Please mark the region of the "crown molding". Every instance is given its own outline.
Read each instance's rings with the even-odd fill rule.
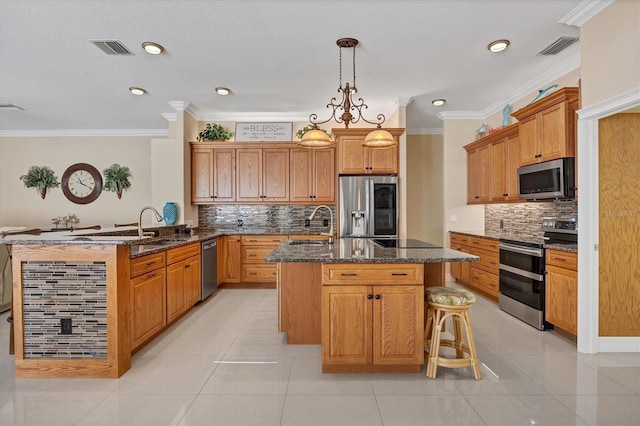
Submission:
[[[414,99],[413,97],[399,97],[395,99],[395,105],[398,107],[405,107],[409,105]]]
[[[557,22],[572,26],[580,27],[613,3],[614,0],[584,0],[579,4],[566,15]]]
[[[169,101],[168,103],[174,110],[179,111],[184,111],[190,104],[189,102],[181,101]]]
[[[161,113],[162,117],[166,119],[169,122],[173,122],[177,121],[177,113]]]
[[[201,121],[224,121],[247,122],[273,122],[282,121],[286,122],[297,121],[309,121],[309,114],[301,113],[295,113],[275,112],[271,113],[265,112],[232,113],[226,112],[224,113],[214,113],[204,114],[198,119]]]
[[[187,113],[194,118],[199,121],[201,120],[201,115],[199,109],[194,105],[188,102],[182,101],[171,101],[167,103],[177,111],[183,111]]]
[[[81,129],[79,130],[10,130],[0,131],[0,137],[164,137],[168,136],[168,129]]]
[[[443,135],[444,133],[444,129],[442,128],[417,128],[409,129],[409,127],[406,131],[407,136],[408,135]]]
[[[487,116],[481,111],[444,111],[437,114],[437,117],[442,120],[451,119],[483,119]]]

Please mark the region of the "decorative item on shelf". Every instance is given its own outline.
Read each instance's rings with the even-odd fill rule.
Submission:
[[[503,115],[502,126],[504,127],[509,125],[510,117],[510,106],[508,103],[503,109]]]
[[[25,187],[30,188],[36,188],[42,199],[45,199],[47,190],[49,188],[54,188],[59,187],[60,184],[53,170],[46,166],[34,166],[36,165],[30,167],[26,175],[21,176],[18,178],[24,182]]]
[[[172,202],[167,202],[163,208],[163,219],[166,225],[174,225],[177,219],[178,211],[176,203]]]
[[[338,92],[343,94],[341,101],[337,104],[337,100],[334,96],[326,108],[332,108],[332,112],[329,118],[323,121],[318,121],[318,116],[314,113],[310,115],[309,120],[312,125],[324,124],[332,120],[344,124],[347,130],[350,124],[355,124],[361,119],[370,124],[377,125],[376,130],[372,131],[365,139],[363,146],[374,148],[385,148],[397,145],[397,142],[393,135],[381,127],[385,120],[384,114],[378,114],[375,121],[368,120],[363,116],[362,109],[367,109],[368,107],[361,98],[354,102],[353,95],[358,92],[356,87],[355,58],[355,49],[359,42],[356,38],[340,38],[336,43],[339,47],[339,85]],[[353,82],[351,86],[347,81],[343,88],[342,79],[342,48],[353,48]],[[309,144],[307,145],[301,143],[301,145],[317,147],[322,145],[326,146],[330,146],[330,138],[322,136],[321,132],[314,132],[314,134],[303,138],[302,142]],[[338,110],[342,110],[342,114],[336,115]],[[314,140],[311,136],[318,137]]]
[[[64,223],[64,228],[62,229],[67,229],[71,228],[73,224],[77,224],[80,221],[78,217],[74,214],[67,214],[67,215],[54,218],[51,220],[57,230],[58,226]]]
[[[110,192],[116,192],[118,199],[121,199],[123,190],[128,189],[131,185],[130,181],[131,175],[129,168],[118,164],[113,164],[102,171],[105,177],[105,181],[103,189]]]
[[[319,127],[315,124],[304,127],[297,132],[296,136],[302,140],[298,144],[301,146],[309,148],[325,148],[333,144],[329,134],[323,129],[317,128]]]
[[[535,102],[541,98],[549,94],[558,87],[558,84],[554,84],[544,89],[540,89],[538,94],[535,98],[530,101],[528,105],[529,105]]]
[[[487,135],[489,129],[487,125],[483,123],[475,132],[476,134],[475,138],[478,139],[483,137]]]
[[[218,124],[212,123],[214,124],[208,123],[204,129],[198,133],[197,141],[226,141],[233,137],[234,134],[226,130],[225,128]]]

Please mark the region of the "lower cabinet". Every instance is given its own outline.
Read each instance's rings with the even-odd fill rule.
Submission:
[[[577,254],[550,249],[546,250],[546,272],[547,270],[545,289],[545,320],[555,326],[575,335],[577,334]]]
[[[219,271],[220,269],[218,280],[221,283],[239,283],[241,280],[242,264],[241,249],[242,245],[240,236],[225,236],[227,237],[217,239],[222,243],[221,246],[219,256]]]
[[[455,262],[450,264],[450,273],[458,282],[474,290],[477,290],[497,301],[499,293],[499,242],[493,239],[456,233],[451,233],[450,247],[455,250],[481,257],[479,262]]]
[[[277,265],[273,263],[266,263],[264,259],[274,248],[287,239],[287,235],[260,235],[256,236],[241,236],[242,246],[241,250],[242,256],[242,281],[247,282],[277,282]]]
[[[131,278],[130,276],[132,312],[131,343],[132,350],[136,349],[153,336],[164,328],[167,322],[166,317],[166,286],[165,263],[165,253],[156,253],[134,259],[130,262]]]
[[[323,264],[322,313],[322,348],[323,372],[403,372],[418,371],[424,360],[424,306],[423,265],[405,264],[360,264]]]
[[[200,284],[200,245],[198,243],[172,249],[167,251],[167,300],[166,304],[167,308],[167,322],[170,323],[193,306],[200,298],[201,289]]]

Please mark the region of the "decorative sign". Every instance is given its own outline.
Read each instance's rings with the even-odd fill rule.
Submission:
[[[293,123],[282,123],[260,122],[254,123],[236,123],[235,140],[237,142],[282,141],[290,142],[292,139],[292,133]]]

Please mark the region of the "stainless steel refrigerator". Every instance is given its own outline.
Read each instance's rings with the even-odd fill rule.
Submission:
[[[339,227],[338,231],[340,237],[389,238],[398,238],[398,178],[394,176],[339,176]]]

